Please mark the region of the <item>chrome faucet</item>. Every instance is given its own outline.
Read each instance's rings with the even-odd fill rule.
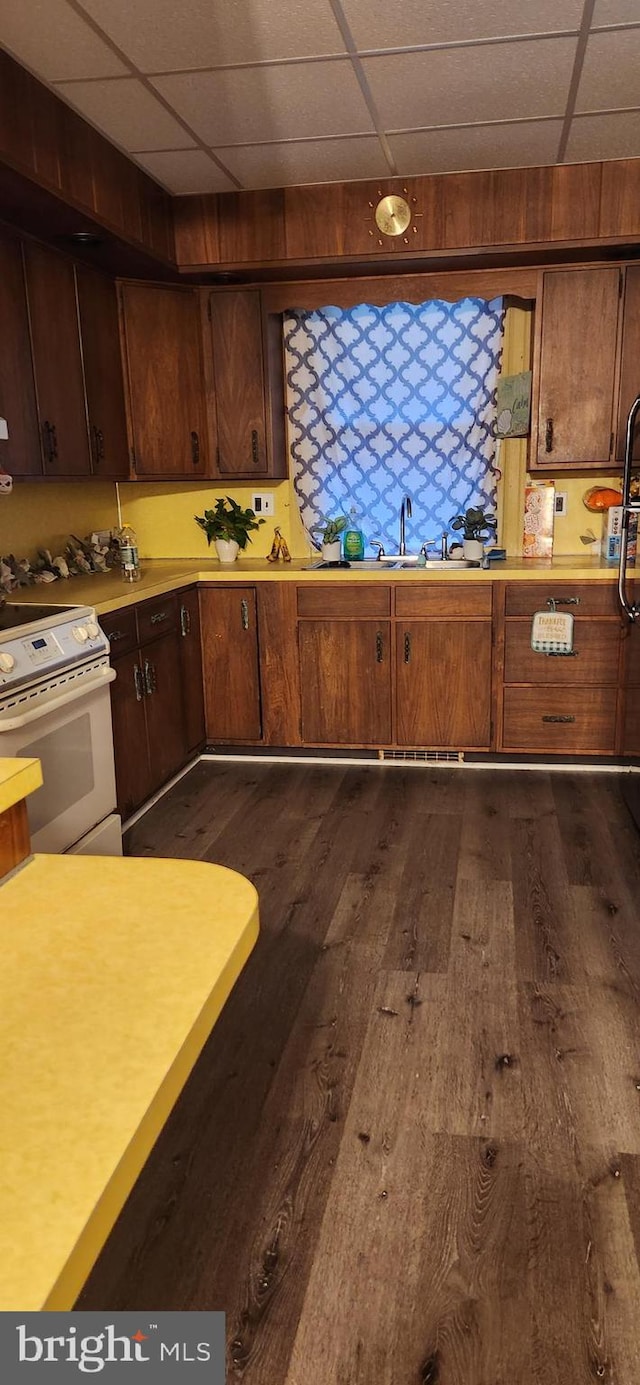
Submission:
[[[399,556],[404,557],[406,553],[405,528],[405,515],[411,519],[412,514],[411,497],[407,495],[403,497],[400,509],[400,524],[399,547]]]

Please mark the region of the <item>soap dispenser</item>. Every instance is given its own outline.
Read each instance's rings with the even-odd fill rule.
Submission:
[[[343,555],[346,560],[357,561],[364,559],[365,547],[364,536],[357,523],[357,512],[354,506],[350,511],[348,523],[343,536]]]

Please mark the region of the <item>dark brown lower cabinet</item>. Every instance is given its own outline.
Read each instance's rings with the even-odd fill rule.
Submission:
[[[254,587],[225,586],[203,587],[200,591],[200,606],[206,737],[209,742],[243,741],[252,742],[259,740],[262,735],[256,592]]]
[[[151,795],[152,790],[146,715],[144,701],[139,649],[115,659],[112,650],[112,664],[117,676],[111,687],[111,701],[118,810],[124,820]]]
[[[194,587],[179,594],[180,608],[180,662],[184,712],[185,746],[188,753],[192,754],[202,747],[205,741],[205,722],[200,620],[198,590]]]
[[[391,627],[389,621],[331,620],[301,620],[298,625],[302,719],[302,740],[308,744],[327,744],[360,746],[386,744],[391,741]]]
[[[491,745],[491,680],[492,634],[490,621],[409,620],[396,622],[397,743],[401,746],[488,750]]]
[[[184,712],[180,670],[180,638],[177,632],[170,632],[141,649],[141,657],[151,776],[151,792],[155,792],[179,769],[186,759]]]

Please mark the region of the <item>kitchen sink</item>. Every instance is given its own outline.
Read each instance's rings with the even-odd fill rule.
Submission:
[[[376,559],[353,560],[350,566],[352,571],[390,571],[404,569],[415,569],[419,571],[437,571],[469,569],[479,567],[479,563],[462,560],[428,559],[425,564],[419,564],[417,555],[406,555],[402,558],[395,554]],[[317,561],[308,565],[305,570],[310,571],[334,567],[339,570],[338,564],[328,564],[321,561]]]
[[[479,567],[479,564],[465,560],[458,560],[428,559],[424,565],[418,565],[418,570],[431,570],[442,571],[447,570],[466,569],[474,567]],[[391,566],[396,569],[409,568],[415,568],[417,564],[417,560],[412,557],[403,558],[395,560]]]

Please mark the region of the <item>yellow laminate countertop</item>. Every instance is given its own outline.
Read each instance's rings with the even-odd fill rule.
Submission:
[[[233,564],[225,565],[206,555],[201,559],[141,560],[141,581],[131,584],[123,583],[119,570],[22,589],[10,595],[9,600],[35,604],[45,602],[53,604],[93,606],[100,615],[155,596],[160,596],[200,582],[256,582],[271,581],[335,583],[372,582],[402,583],[481,582],[543,580],[550,577],[556,580],[614,582],[617,578],[617,570],[597,559],[576,555],[545,560],[514,558],[495,564],[488,570],[476,569],[427,570],[419,569],[358,568],[355,562],[350,569],[308,570],[313,559],[271,564],[265,559],[242,559]]]
[[[0,813],[9,809],[40,787],[43,781],[41,765],[39,759],[29,758],[16,758],[0,757]]]
[[[38,855],[0,887],[0,1046],[0,1310],[70,1309],[255,943],[258,932],[257,894],[251,883],[231,870],[202,862],[124,858]]]

